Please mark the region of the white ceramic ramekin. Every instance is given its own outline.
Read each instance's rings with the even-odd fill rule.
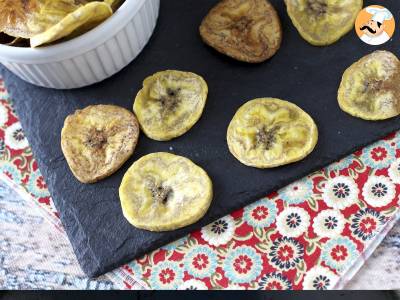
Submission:
[[[156,25],[159,11],[160,0],[126,0],[113,16],[86,34],[65,42],[51,46],[36,49],[12,47],[0,44],[0,63],[21,78],[26,81],[39,86],[58,89],[71,89],[90,85],[101,81],[113,75],[129,64],[142,50],[150,38]]]

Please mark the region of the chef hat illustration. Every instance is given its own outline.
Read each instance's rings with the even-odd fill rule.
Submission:
[[[393,18],[393,17],[390,11],[385,8],[384,8],[369,7],[365,10],[369,13],[373,15],[372,18],[372,20],[380,23],[383,24],[385,20],[389,20]]]

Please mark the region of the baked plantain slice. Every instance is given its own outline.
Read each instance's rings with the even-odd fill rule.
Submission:
[[[77,111],[66,118],[61,134],[61,144],[63,153],[72,172],[77,179],[83,183],[93,183],[109,176],[119,169],[122,165],[133,153],[137,143],[139,135],[139,125],[136,118],[133,113],[123,108],[112,105],[93,105]]]
[[[87,1],[71,0],[0,0],[0,31],[12,37],[28,39],[37,34],[41,33],[57,23],[70,13],[74,11]]]
[[[204,216],[208,209],[212,200],[213,194],[212,183],[206,172],[187,158],[167,153],[155,153],[144,156],[132,165],[124,176],[120,187],[119,192],[123,213],[126,219],[135,227],[152,231],[165,231],[174,230],[194,223]]]
[[[280,20],[276,11],[269,1],[265,0],[223,0],[216,5],[203,20],[200,27],[200,34],[204,42],[218,51],[240,61],[251,63],[260,63],[270,58],[277,52],[280,47],[282,39],[282,30]]]
[[[382,120],[394,117],[400,115],[400,61],[394,54],[388,51],[376,51],[362,58],[351,66],[344,72],[338,93],[338,101],[341,109],[353,116],[368,120]]]
[[[202,114],[206,101],[208,92],[208,88],[206,83],[202,77],[193,73],[179,71],[167,70],[155,74],[145,79],[143,83],[143,87],[139,92],[136,97],[133,108],[143,131],[149,138],[159,141],[166,141],[180,136],[187,132],[198,121]]]
[[[353,29],[355,20],[359,12],[363,6],[363,0],[285,0],[288,14],[294,25],[302,37],[311,44],[317,46],[324,46],[332,44],[339,40],[343,36]]]
[[[248,166],[259,168],[271,168],[287,164],[298,161],[304,158],[313,151],[318,139],[318,132],[316,124],[310,116],[300,108],[294,104],[283,100],[272,98],[262,98],[250,101],[246,103],[237,111],[228,128],[227,135],[228,146],[231,153],[242,163]]]
[[[30,41],[32,48],[37,47],[41,45],[50,43],[71,35],[75,36],[82,34],[98,25],[113,14],[113,11],[110,5],[106,3],[97,1],[93,1],[82,6],[67,15],[57,23],[46,30],[32,37]]]

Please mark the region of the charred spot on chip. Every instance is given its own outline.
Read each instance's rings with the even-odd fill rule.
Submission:
[[[168,200],[168,198],[172,193],[172,188],[168,186],[164,186],[162,182],[157,184],[154,182],[157,181],[153,178],[155,177],[149,176],[145,179],[145,184],[146,188],[150,191],[153,199],[156,203],[159,203],[166,204]]]
[[[169,187],[156,186],[158,187],[152,187],[152,194],[155,201],[160,202],[164,204],[166,204],[167,201],[169,196],[172,191],[173,190]]]
[[[179,94],[180,88],[176,89],[167,88],[167,92],[166,90],[167,95],[160,98],[160,103],[163,113],[164,114],[168,114],[174,112],[180,104],[182,100],[180,98],[178,94]]]
[[[269,150],[275,142],[276,140],[275,133],[279,130],[279,126],[274,126],[273,128],[269,129],[268,130],[266,126],[264,126],[257,132],[256,137],[256,144],[255,146],[259,145],[264,146],[265,150]]]
[[[94,148],[103,148],[103,147],[107,142],[107,138],[106,134],[103,130],[99,130],[95,128],[92,128],[89,133],[88,138],[86,142],[86,146],[87,145]]]
[[[279,18],[273,6],[267,0],[223,0],[214,7],[203,20],[200,26],[200,34],[204,42],[218,51],[226,55],[238,60],[251,63],[259,63],[268,59],[274,55],[280,47],[282,36],[282,31]]]
[[[177,96],[176,95],[176,91],[173,90],[169,88],[167,90],[168,96],[173,97]]]

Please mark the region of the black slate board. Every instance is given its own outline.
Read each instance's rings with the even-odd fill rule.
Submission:
[[[1,72],[4,76],[16,110],[53,198],[73,247],[84,272],[90,276],[96,276],[179,238],[194,230],[199,228],[276,190],[400,128],[399,118],[381,122],[368,122],[351,117],[340,110],[336,102],[337,89],[343,72],[352,62],[378,48],[363,44],[353,31],[332,46],[321,48],[313,47],[302,40],[288,18],[282,0],[272,1],[280,15],[284,30],[284,37],[281,49],[271,60],[259,65],[250,65],[238,62],[219,54],[202,43],[198,33],[198,27],[202,19],[217,0],[192,1],[188,0],[162,0],[159,23],[151,40],[140,56],[123,71],[102,83],[86,88],[70,91],[58,91],[35,87],[22,81],[2,68]],[[73,178],[60,149],[60,133],[65,117],[77,109],[95,103],[113,103],[131,109],[134,97],[140,88],[143,79],[154,72],[165,69],[189,70],[204,76],[209,85],[209,98],[202,118],[188,134],[170,142],[154,142],[142,135],[137,150],[128,163],[113,176],[94,185],[83,185]],[[123,218],[118,197],[118,189],[122,176],[133,161],[146,154],[158,151],[171,152],[188,157],[205,169],[213,180],[215,197],[207,215],[197,224],[177,231],[162,233],[153,233],[135,229]],[[299,105],[313,117],[318,125],[320,137],[316,149],[309,157],[298,163],[270,170],[260,170],[243,166],[229,153],[225,140],[226,129],[235,111],[246,101],[262,96],[271,96],[289,100]],[[394,40],[380,48],[399,54],[399,39],[395,36]],[[380,2],[398,15],[400,4],[398,0]]]

